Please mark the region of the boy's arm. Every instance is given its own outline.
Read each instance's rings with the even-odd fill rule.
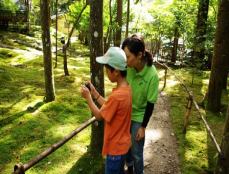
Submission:
[[[92,112],[96,118],[98,120],[102,120],[103,118],[100,113],[100,111],[96,105],[95,104],[91,97],[88,99],[86,99],[89,107]]]
[[[94,99],[102,106],[105,102],[105,100],[103,96],[101,96],[97,91],[95,92],[91,92],[91,94],[92,94]]]
[[[81,92],[82,98],[83,96],[86,100],[91,111],[96,118],[96,119],[101,120],[103,119],[99,111],[99,108],[97,107],[92,99],[90,92],[87,87],[83,86],[81,88]]]
[[[105,102],[104,96],[103,98],[95,88],[91,82],[87,82],[90,84],[91,94],[96,101],[102,106]]]

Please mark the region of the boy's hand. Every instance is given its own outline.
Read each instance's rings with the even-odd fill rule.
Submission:
[[[99,96],[99,94],[97,90],[95,88],[93,84],[89,81],[87,82],[90,86],[90,90],[91,94],[93,97],[93,98],[97,98],[95,97]]]
[[[82,85],[81,88],[81,96],[87,100],[89,100],[91,97],[90,92],[88,88],[86,86]]]

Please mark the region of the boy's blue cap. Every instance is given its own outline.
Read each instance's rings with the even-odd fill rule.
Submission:
[[[107,64],[114,68],[115,69],[123,71],[126,70],[126,65],[127,67],[126,61],[126,57],[125,53],[121,48],[117,47],[110,47],[107,51],[104,56],[96,57],[96,62],[97,62],[101,64]]]

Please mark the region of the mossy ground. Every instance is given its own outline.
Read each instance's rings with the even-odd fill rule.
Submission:
[[[14,33],[4,33],[4,44],[11,48],[0,48],[0,114],[0,173],[11,173],[15,164],[20,162],[25,163],[43,151],[51,145],[57,142],[75,129],[86,120],[90,118],[90,112],[85,101],[80,95],[80,85],[90,78],[89,71],[89,57],[84,56],[89,54],[89,50],[85,47],[78,43],[73,44],[75,49],[81,56],[69,57],[69,68],[70,76],[64,76],[62,61],[62,56],[58,57],[58,66],[54,70],[55,78],[56,101],[48,103],[43,103],[44,91],[43,56],[38,56],[31,51],[31,57],[28,58],[23,54],[18,53],[18,50],[28,50],[33,48],[21,45],[20,47],[15,43],[13,38],[23,38],[25,43],[27,37],[23,35]],[[101,160],[92,158],[88,153],[87,148],[90,142],[90,126],[84,130],[50,156],[43,160],[25,173],[32,174],[75,173],[85,173],[85,169],[89,173],[98,169],[101,165]],[[83,163],[81,159],[88,159]],[[74,166],[78,166],[76,169]]]
[[[213,173],[214,169],[217,159],[217,151],[207,131],[203,122],[194,106],[192,108],[191,115],[189,119],[189,123],[186,134],[183,133],[184,117],[186,111],[187,99],[188,96],[184,89],[176,79],[173,73],[169,72],[167,83],[167,88],[166,86],[165,91],[169,96],[170,100],[171,110],[170,114],[172,118],[172,123],[175,130],[176,135],[178,139],[179,147],[179,153],[181,165],[182,174]],[[184,82],[189,89],[193,92],[195,100],[199,103],[203,98],[206,92],[210,73],[209,71],[197,71],[190,68],[183,68],[179,69],[174,69],[175,74]],[[222,136],[225,118],[226,108],[221,112],[217,114],[212,113],[202,108],[201,107],[201,112],[206,119],[214,134],[219,144],[220,143]],[[228,93],[224,91],[222,99],[222,103],[227,106],[229,99]],[[161,77],[164,71],[161,71]]]

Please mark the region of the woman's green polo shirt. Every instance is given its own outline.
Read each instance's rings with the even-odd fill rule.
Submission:
[[[151,103],[155,103],[157,101],[158,93],[159,78],[155,66],[149,66],[145,65],[142,71],[138,72],[133,68],[127,68],[127,80],[129,83],[131,87],[132,91],[132,120],[141,123],[143,120],[144,115],[146,106],[147,105],[147,101]]]

